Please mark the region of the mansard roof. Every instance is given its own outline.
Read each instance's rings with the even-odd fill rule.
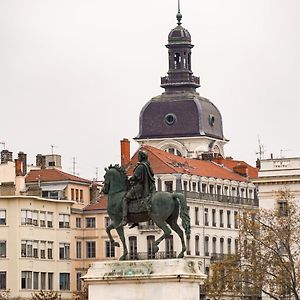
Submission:
[[[31,170],[27,175],[24,182],[28,183],[39,182],[37,181],[43,182],[64,181],[72,181],[89,184],[91,183],[91,181],[62,171],[54,168],[52,169],[45,169]]]
[[[225,166],[222,166],[212,161],[208,161],[196,159],[192,159],[178,156],[164,151],[148,145],[143,145],[142,149],[148,153],[148,158],[155,174],[173,174],[177,173],[182,174],[193,175],[231,180],[242,182],[247,181],[247,178],[236,173],[232,169]],[[137,151],[132,158],[130,164],[128,168],[128,174],[131,175],[136,164],[138,160],[138,156]]]

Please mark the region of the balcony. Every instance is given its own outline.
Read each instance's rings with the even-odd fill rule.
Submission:
[[[259,206],[259,203],[258,198],[251,199],[249,198],[245,198],[237,196],[218,195],[218,194],[203,193],[187,191],[179,190],[181,191],[176,191],[186,195],[186,198],[214,201],[223,203],[227,203],[244,205]]]
[[[144,222],[144,224],[140,223],[138,226],[138,230],[142,233],[143,232],[159,232],[161,230],[157,225],[153,223],[154,224],[149,223],[145,224]]]

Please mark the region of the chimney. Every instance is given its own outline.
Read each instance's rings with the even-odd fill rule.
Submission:
[[[124,139],[120,141],[121,145],[121,166],[124,167],[128,166],[128,165],[130,162],[130,141],[128,139],[124,138]]]
[[[23,190],[24,192],[25,188],[25,174],[23,174],[24,170],[23,161],[19,158],[20,159],[15,159],[15,176],[16,174],[15,183],[15,189],[16,195],[20,195]]]
[[[91,204],[96,202],[96,201],[100,194],[98,187],[98,184],[94,181],[93,181],[91,186],[90,189],[90,202]]]
[[[45,156],[41,154],[37,154],[36,157],[36,166],[42,168],[40,169],[45,169],[46,167],[46,158]]]
[[[22,160],[22,174],[24,177],[27,173],[27,154],[26,154],[23,152],[19,152],[18,154],[18,158],[21,162]]]
[[[13,156],[12,152],[11,152],[7,150],[2,150],[1,153],[1,164],[7,163],[9,161],[13,161],[13,157],[12,159]]]
[[[15,175],[18,176],[22,176],[23,174],[23,164],[22,160],[19,159],[15,159]]]

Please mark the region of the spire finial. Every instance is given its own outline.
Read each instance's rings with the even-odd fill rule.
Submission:
[[[180,11],[180,0],[178,0],[178,12],[176,16],[178,22],[176,23],[179,25],[183,24],[181,23],[182,15]]]

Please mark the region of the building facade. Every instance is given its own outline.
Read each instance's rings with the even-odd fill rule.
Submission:
[[[279,203],[278,200],[278,191],[283,190],[289,190],[294,197],[298,205],[300,204],[300,157],[288,158],[274,158],[272,157],[268,159],[262,159],[259,161],[260,169],[259,167],[258,177],[253,179],[252,182],[257,185],[258,190],[258,194],[260,201],[260,207],[268,209],[272,208]]]

